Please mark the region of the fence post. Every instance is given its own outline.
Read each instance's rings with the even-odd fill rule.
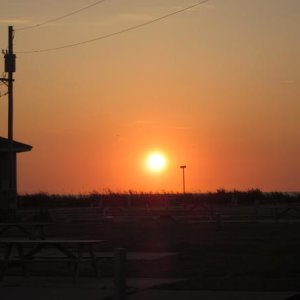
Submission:
[[[114,252],[114,290],[115,300],[126,300],[126,266],[125,268],[126,262],[126,249],[122,248],[116,248]]]
[[[217,231],[222,231],[223,228],[222,215],[219,213],[216,214],[216,219]]]

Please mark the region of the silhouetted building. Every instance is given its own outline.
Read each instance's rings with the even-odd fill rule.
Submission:
[[[30,151],[32,148],[32,146],[15,141],[13,141],[12,150],[13,153],[12,166],[13,175],[12,173],[13,185],[13,189],[11,192],[10,190],[10,161],[9,140],[6,138],[0,137],[0,208],[15,208],[16,203],[14,203],[14,199],[12,199],[12,195],[16,195],[17,189],[17,179],[16,181],[17,173],[17,153]]]

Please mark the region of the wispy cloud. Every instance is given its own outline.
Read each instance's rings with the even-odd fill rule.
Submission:
[[[144,119],[146,120],[137,120],[130,124],[133,126],[135,125],[148,124],[159,124],[157,123],[159,122],[150,120]]]
[[[169,129],[180,130],[180,131],[191,130],[194,128],[190,126],[181,126],[166,124],[163,122],[150,120],[144,119],[146,120],[137,120],[128,125],[130,126],[145,125],[151,125],[152,127],[156,127]]]
[[[296,81],[292,79],[285,79],[287,80],[283,80],[282,83],[284,84],[291,85],[296,84]]]
[[[121,19],[129,21],[145,21],[150,20],[154,18],[154,16],[145,14],[133,14],[125,13],[123,14],[119,14],[118,18]]]
[[[185,131],[186,130],[191,130],[194,128],[190,126],[177,126],[175,127],[174,128],[174,129],[179,130]]]

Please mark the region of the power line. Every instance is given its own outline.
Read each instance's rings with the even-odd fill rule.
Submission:
[[[19,28],[15,29],[15,31],[19,31],[31,29],[38,27],[40,27],[47,24],[52,23],[56,21],[60,20],[78,13],[90,8],[104,2],[105,0],[98,0],[100,1],[96,1],[96,2],[89,5],[81,8],[77,10],[71,12],[58,17],[53,18],[45,21],[41,23],[29,26]]]
[[[46,52],[64,49],[67,48],[78,46],[89,43],[104,39],[111,37],[131,31],[151,24],[183,12],[190,9],[203,4],[211,0],[203,0],[201,1],[196,3],[192,5],[187,6],[183,8],[173,12],[154,19],[145,22],[140,24],[123,29],[109,34],[104,35],[91,39],[71,44],[50,48],[34,50],[23,51],[19,51],[16,53],[21,53],[25,54],[34,53]]]

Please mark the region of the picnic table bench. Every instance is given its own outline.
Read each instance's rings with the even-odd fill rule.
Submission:
[[[53,223],[45,222],[0,222],[0,237],[4,236],[8,233],[15,229],[20,233],[24,235],[30,239],[45,239],[46,237],[45,231],[45,227]]]
[[[16,261],[21,264],[24,276],[28,276],[28,265],[30,262],[42,260],[43,261],[53,261],[53,257],[48,257],[44,253],[44,256],[40,256],[45,248],[58,250],[58,252],[64,256],[54,257],[58,260],[64,260],[72,263],[74,267],[73,272],[73,276],[76,281],[79,275],[79,266],[84,261],[90,262],[95,274],[98,279],[99,277],[99,272],[97,266],[97,259],[100,257],[96,257],[94,246],[106,242],[103,240],[78,240],[56,239],[50,239],[46,240],[42,239],[29,240],[19,239],[9,239],[7,240],[0,240],[0,246],[4,247],[4,254],[2,260],[2,266],[0,269],[0,281],[4,277],[6,269],[8,268],[12,261]],[[13,256],[13,249],[17,251],[17,256]]]

